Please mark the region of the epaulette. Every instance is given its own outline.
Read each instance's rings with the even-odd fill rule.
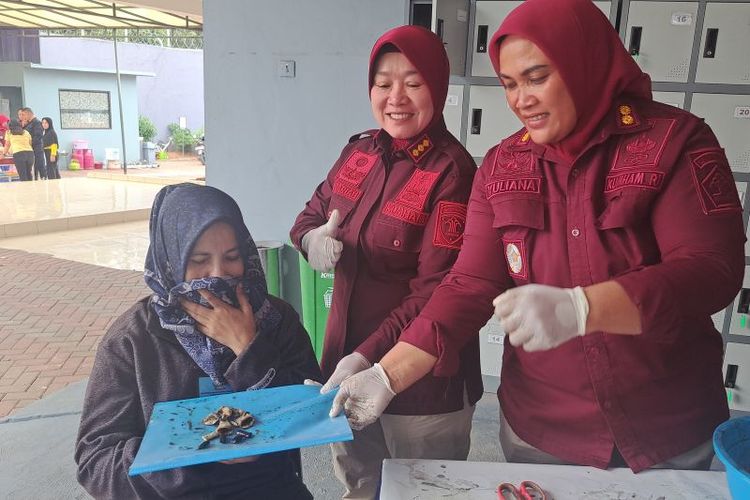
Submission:
[[[351,143],[359,140],[365,137],[374,137],[378,131],[377,129],[371,129],[366,131],[355,134],[350,137],[348,142]]]

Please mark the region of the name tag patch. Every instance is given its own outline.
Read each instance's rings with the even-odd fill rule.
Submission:
[[[608,175],[605,182],[605,193],[616,191],[628,187],[636,187],[657,190],[661,187],[664,176],[663,172],[653,171],[643,171],[639,172],[630,172],[617,175]]]
[[[692,162],[692,174],[703,212],[708,215],[730,211],[736,211],[741,209],[739,199],[732,175],[723,151],[714,149],[693,152],[689,155]]]
[[[467,208],[465,204],[454,202],[442,201],[438,203],[437,211],[438,213],[433,241],[434,246],[455,249],[460,249],[462,243],[466,220]]]
[[[488,200],[497,195],[505,193],[516,192],[533,193],[537,194],[541,192],[541,177],[526,177],[524,178],[503,179],[495,180],[486,184],[486,196]]]

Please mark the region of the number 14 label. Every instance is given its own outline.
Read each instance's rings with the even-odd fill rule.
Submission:
[[[743,119],[750,119],[750,106],[736,106],[734,112],[734,118]]]

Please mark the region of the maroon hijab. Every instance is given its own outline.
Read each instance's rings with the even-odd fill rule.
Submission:
[[[448,58],[442,42],[433,32],[418,26],[408,25],[391,29],[380,37],[376,42],[371,52],[369,66],[369,76],[368,95],[374,83],[375,65],[380,55],[394,48],[401,52],[418,71],[425,81],[431,96],[433,107],[433,118],[427,128],[442,120],[443,108],[447,95],[450,71]]]
[[[619,96],[626,94],[651,100],[651,81],[648,75],[641,70],[625,49],[610,22],[598,7],[590,0],[527,0],[509,14],[492,38],[489,47],[489,56],[496,72],[499,73],[499,48],[503,38],[508,35],[515,35],[529,40],[539,47],[557,68],[575,104],[577,115],[577,124],[574,130],[558,144],[551,146],[574,158],[585,145]]]

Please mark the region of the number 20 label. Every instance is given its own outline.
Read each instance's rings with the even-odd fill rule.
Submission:
[[[750,106],[736,106],[734,112],[734,118],[743,119],[750,119]]]

